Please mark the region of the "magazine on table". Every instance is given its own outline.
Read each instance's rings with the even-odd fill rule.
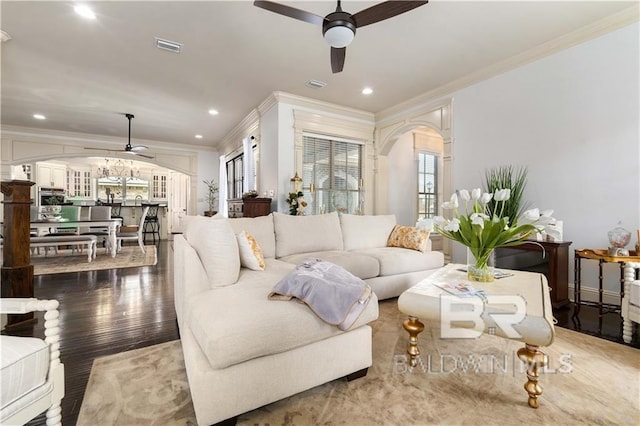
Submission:
[[[485,296],[486,294],[483,290],[477,289],[468,283],[464,282],[436,282],[433,284],[451,294],[462,297]]]

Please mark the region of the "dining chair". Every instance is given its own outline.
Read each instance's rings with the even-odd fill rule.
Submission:
[[[63,220],[61,224],[65,221],[76,221],[80,220],[81,206],[68,206],[62,205],[60,212],[60,218]],[[77,225],[71,226],[66,226],[60,225],[55,227],[57,229],[47,235],[51,236],[55,236],[75,234],[79,234]]]
[[[63,221],[80,221],[81,206],[76,206],[62,205],[60,212],[60,218],[64,220],[59,223],[65,223]],[[47,237],[60,236],[79,235],[79,228],[76,224],[75,226],[55,226],[52,232],[50,228],[50,233],[43,235]],[[82,253],[82,248],[71,245],[72,253],[77,249]],[[53,245],[54,249],[57,255],[58,245]],[[47,248],[45,248],[45,255],[47,252]]]
[[[108,220],[112,219],[111,213],[112,206],[91,206],[89,214],[89,220],[96,221],[104,220]],[[89,227],[89,229],[80,235],[94,235],[98,237],[102,242],[107,251],[111,250],[110,249],[109,242],[109,231],[108,227],[101,226],[103,227]]]
[[[145,219],[149,211],[149,207],[147,205],[143,210],[138,227],[137,232],[122,232],[118,231],[116,234],[117,246],[117,252],[121,251],[122,245],[122,241],[132,241],[137,240],[138,243],[142,252],[146,254],[143,235]]]

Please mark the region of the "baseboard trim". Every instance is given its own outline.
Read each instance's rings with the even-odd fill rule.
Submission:
[[[581,286],[581,297],[582,301],[598,302],[599,296],[599,289],[595,288]],[[617,305],[621,304],[620,296],[618,292],[607,290],[603,290],[603,303]],[[574,285],[569,285],[569,295],[571,300],[574,301],[573,294],[574,296]]]

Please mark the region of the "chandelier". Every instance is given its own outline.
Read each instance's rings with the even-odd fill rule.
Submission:
[[[128,167],[123,161],[119,159],[112,165],[109,164],[109,159],[105,159],[105,164],[102,166],[97,168],[96,177],[100,179],[111,179],[115,181],[123,179],[132,179],[140,177],[140,171],[138,167],[134,167],[132,160]]]

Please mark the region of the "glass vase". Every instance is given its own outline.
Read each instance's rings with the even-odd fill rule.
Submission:
[[[494,281],[495,254],[493,249],[478,249],[473,251],[469,248],[467,248],[467,277],[469,281],[484,282],[490,282]]]

